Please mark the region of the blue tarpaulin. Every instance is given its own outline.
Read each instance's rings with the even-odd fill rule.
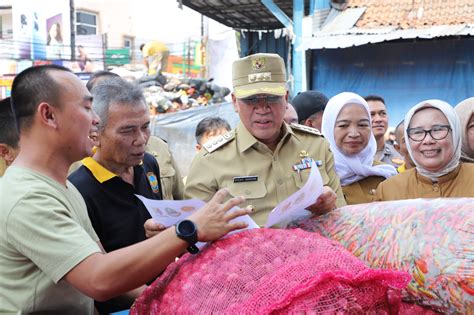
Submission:
[[[440,99],[446,101],[454,106],[459,102],[474,95],[474,38],[463,37],[454,39],[424,40],[412,42],[403,41],[361,46],[343,49],[313,50],[312,82],[311,88],[325,93],[329,98],[343,91],[355,92],[363,96],[375,94],[382,96],[386,101],[390,119],[389,124],[394,127],[401,121],[408,110],[419,102],[428,99]]]

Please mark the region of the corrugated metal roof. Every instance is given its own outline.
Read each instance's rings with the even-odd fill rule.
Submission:
[[[313,15],[312,28],[313,28],[312,31],[313,33],[320,30],[324,24],[329,14],[330,10],[330,8],[326,8],[326,9],[319,10],[315,10]]]
[[[321,32],[329,33],[344,30],[344,31],[351,28],[355,26],[356,23],[362,15],[365,12],[366,8],[350,8],[352,9],[347,9],[343,11],[335,10],[330,10],[329,14],[326,20],[321,29]]]
[[[181,0],[182,4],[229,27],[241,30],[270,30],[285,27],[260,0]],[[293,17],[293,0],[273,0],[274,4],[278,6],[290,19]],[[309,0],[304,0],[305,12],[309,11]]]
[[[446,36],[465,36],[474,35],[474,6],[473,0],[449,0],[437,1],[405,0],[348,0],[348,7],[342,11],[333,8],[314,12],[312,27],[313,37],[303,38],[302,43],[297,49],[304,49],[343,48],[400,39],[422,38],[427,39]],[[283,27],[280,21],[258,0],[182,0],[183,4],[230,27],[242,30],[270,30],[279,29]],[[287,0],[273,0],[287,16],[292,17],[293,1]],[[305,11],[309,6],[309,0],[305,0]]]
[[[313,33],[313,37],[309,38],[303,38],[302,43],[297,49],[330,49],[343,48],[387,41],[402,39],[412,39],[416,38],[429,39],[438,37],[474,35],[474,24],[452,25],[438,25],[422,28],[401,29],[397,26],[374,28],[369,29],[365,28],[352,27],[344,29],[340,27],[333,27],[333,23],[340,23],[344,25],[354,25],[353,19],[358,13],[354,12],[349,15],[345,16],[339,13],[332,23],[325,24],[322,29]],[[344,12],[353,9],[346,9]]]
[[[474,36],[474,3],[470,0],[452,0],[432,2],[405,0],[396,1],[386,0],[349,0],[347,9],[342,11],[332,8],[322,26],[316,28],[315,25],[321,25],[321,20],[315,21],[316,17],[313,17],[313,38],[303,38],[302,43],[297,49],[329,49],[344,48],[401,39],[412,39],[416,38],[427,39],[449,36]]]

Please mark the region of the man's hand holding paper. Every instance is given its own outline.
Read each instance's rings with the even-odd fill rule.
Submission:
[[[327,213],[336,208],[336,204],[337,196],[335,192],[328,186],[323,186],[323,191],[321,195],[319,196],[314,204],[306,208],[306,209],[310,211],[315,215],[321,215]]]
[[[311,172],[309,178],[302,188],[277,205],[272,211],[269,216],[265,227],[279,227],[284,228],[290,223],[296,220],[309,217],[313,214],[325,213],[335,208],[336,194],[328,187],[323,185],[322,179],[314,160],[311,164]]]
[[[147,237],[156,235],[165,229],[185,219],[193,221],[198,226],[198,241],[206,241],[218,238],[230,233],[243,229],[250,228],[259,228],[253,220],[247,215],[253,211],[249,208],[237,208],[244,201],[243,197],[232,198],[223,203],[228,193],[227,189],[220,189],[208,203],[196,199],[188,200],[151,200],[139,195],[135,195],[143,202],[153,219],[147,220],[144,225]]]

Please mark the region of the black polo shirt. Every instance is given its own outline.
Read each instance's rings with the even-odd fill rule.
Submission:
[[[86,158],[82,160],[82,166],[74,172],[68,178],[81,193],[85,201],[91,222],[104,248],[108,252],[131,245],[146,239],[144,227],[145,221],[151,217],[143,204],[134,194],[138,194],[150,199],[162,200],[158,163],[152,155],[145,153],[143,163],[134,167],[134,187],[119,177],[105,168],[92,158]]]

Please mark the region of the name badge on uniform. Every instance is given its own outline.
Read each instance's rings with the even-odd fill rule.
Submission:
[[[258,181],[258,176],[236,176],[238,177],[233,177],[233,181],[234,183],[249,182]]]

